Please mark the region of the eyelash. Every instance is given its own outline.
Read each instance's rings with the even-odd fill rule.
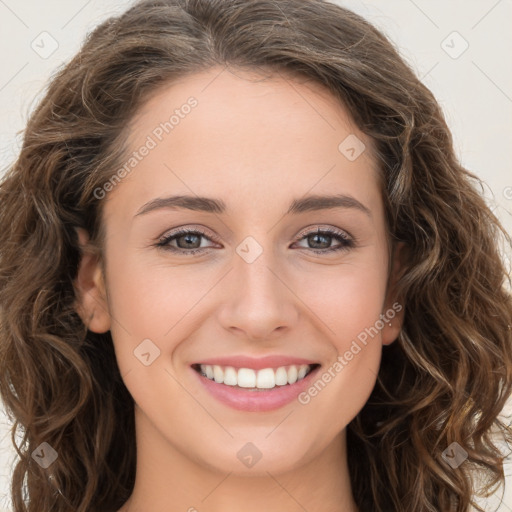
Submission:
[[[353,238],[348,238],[344,232],[330,228],[322,229],[318,228],[317,231],[308,231],[301,233],[294,243],[302,241],[309,236],[317,234],[322,235],[326,235],[334,238],[342,243],[337,246],[325,249],[321,249],[301,248],[320,255],[333,252],[348,250],[355,247],[357,241]],[[208,235],[200,229],[186,229],[184,228],[169,234],[161,238],[155,245],[160,248],[170,251],[174,253],[179,253],[191,256],[199,252],[203,252],[211,248],[198,248],[189,250],[170,246],[170,242],[183,236],[188,234],[199,235],[212,241],[219,243],[219,241],[216,237]]]

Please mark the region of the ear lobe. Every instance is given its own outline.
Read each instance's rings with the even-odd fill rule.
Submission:
[[[382,319],[384,326],[381,331],[382,341],[383,345],[389,345],[397,339],[403,325],[405,310],[405,306],[396,294],[396,284],[400,274],[403,269],[407,251],[405,242],[399,242],[395,248],[393,259],[393,263],[387,289],[386,298],[384,305],[384,309],[382,313]]]
[[[102,268],[99,254],[93,249],[89,243],[89,237],[86,231],[81,228],[76,228],[81,251],[81,259],[79,265],[78,272],[74,284],[76,294],[75,309],[88,329],[97,333],[103,333],[109,331],[111,323]]]
[[[386,323],[385,324],[381,332],[382,340],[382,345],[389,345],[397,339],[402,328],[405,309],[401,302],[395,301],[391,307],[386,309],[383,314],[384,317],[382,321]],[[393,318],[390,317],[394,314]]]

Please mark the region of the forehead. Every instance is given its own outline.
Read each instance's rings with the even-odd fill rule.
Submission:
[[[129,176],[113,191],[113,197],[126,187],[125,197],[131,196],[140,205],[162,191],[210,196],[222,194],[235,201],[238,193],[249,193],[255,202],[260,197],[277,197],[286,191],[286,201],[310,192],[323,193],[344,187],[343,192],[358,189],[363,195],[376,194],[378,173],[372,140],[359,130],[340,101],[321,85],[282,73],[264,77],[254,72],[215,68],[187,76],[159,88],[136,113],[128,128],[128,156],[144,147],[150,147],[129,171]]]
[[[196,130],[206,126],[209,130],[208,137],[212,140],[224,135],[233,136],[236,130],[243,137],[251,132],[260,137],[266,132],[271,135],[272,130],[285,128],[280,137],[284,142],[287,134],[296,139],[316,135],[315,139],[324,138],[331,132],[338,138],[344,134],[355,134],[373,151],[372,141],[359,130],[339,98],[324,86],[300,75],[280,72],[264,75],[256,71],[238,70],[215,67],[208,70],[188,75],[155,89],[134,115],[128,127],[130,141],[134,145],[146,135],[155,132],[158,139],[173,132],[173,138],[178,140],[190,122],[182,122],[190,116]],[[196,105],[192,108],[188,107],[192,100]]]

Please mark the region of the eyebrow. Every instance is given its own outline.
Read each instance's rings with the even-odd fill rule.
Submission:
[[[157,198],[150,201],[143,205],[138,211],[135,216],[139,216],[158,209],[184,209],[209,213],[221,214],[226,212],[227,208],[225,202],[219,199],[197,196],[178,195],[161,198]],[[311,211],[315,211],[338,208],[359,210],[371,218],[372,216],[370,209],[360,202],[351,196],[339,194],[337,195],[312,195],[294,200],[292,201],[286,214],[297,214]]]

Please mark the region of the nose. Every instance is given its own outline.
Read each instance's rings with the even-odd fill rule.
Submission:
[[[245,340],[258,341],[272,340],[276,337],[283,336],[287,330],[291,329],[298,323],[299,313],[297,305],[298,300],[293,293],[292,289],[282,268],[273,257],[270,250],[264,250],[256,260],[249,263],[237,254],[234,255],[233,268],[229,274],[230,285],[223,292],[222,305],[218,312],[218,320],[223,328]]]

